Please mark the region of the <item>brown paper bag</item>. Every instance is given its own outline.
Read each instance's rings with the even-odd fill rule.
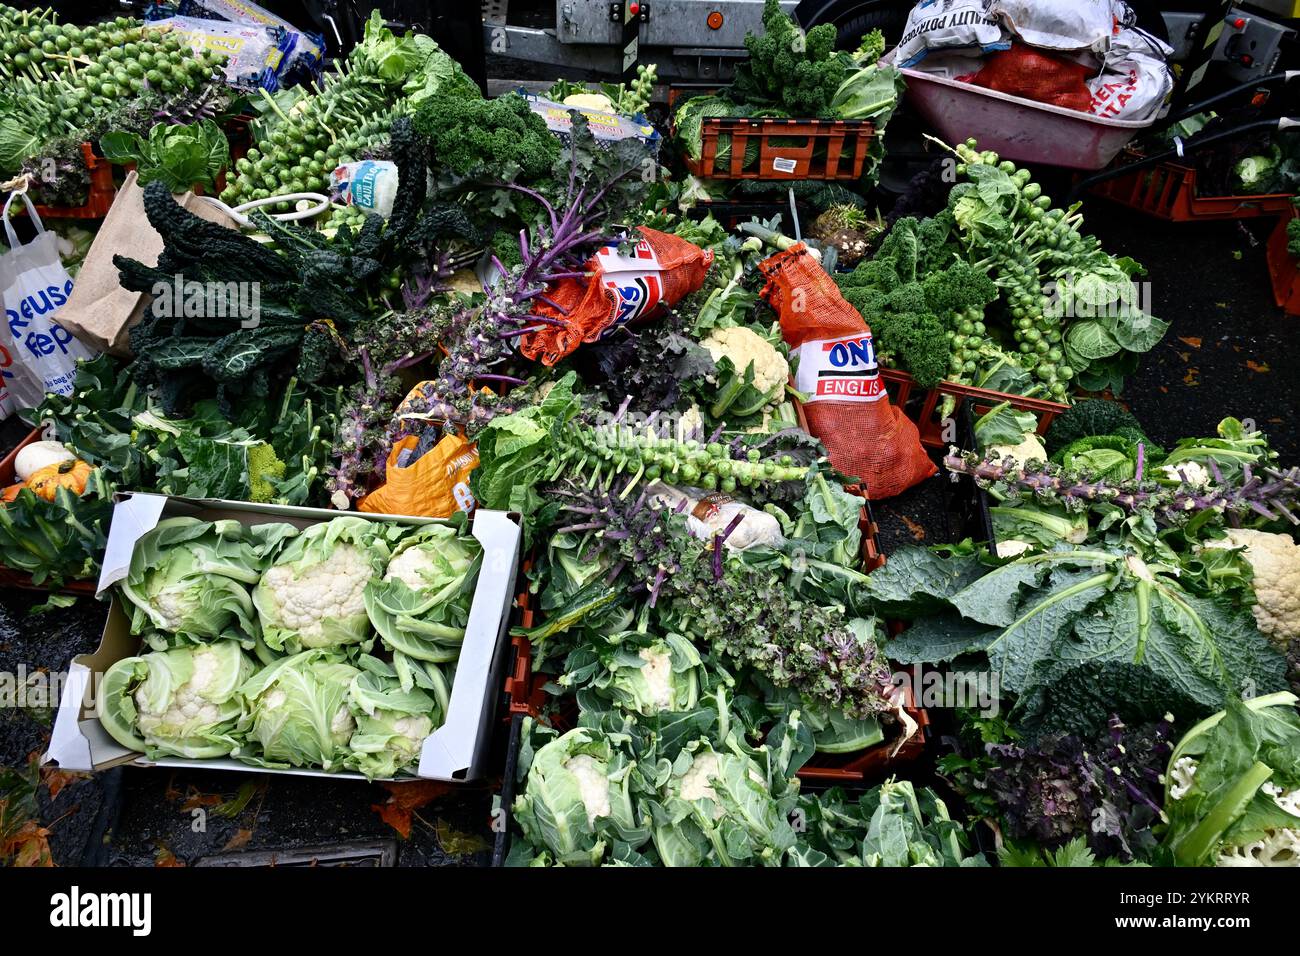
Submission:
[[[113,263],[113,255],[121,253],[151,266],[156,264],[163,248],[162,238],[149,224],[143,205],[143,189],[138,185],[136,172],[132,170],[127,175],[79,271],[69,300],[59,311],[59,322],[85,344],[124,357],[129,357],[128,329],[141,319],[148,295],[123,289],[119,283],[119,271]],[[238,225],[223,212],[190,192],[175,197],[183,207],[202,218],[234,228]]]

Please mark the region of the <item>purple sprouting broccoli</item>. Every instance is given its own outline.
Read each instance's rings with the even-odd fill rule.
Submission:
[[[898,710],[898,688],[893,684],[891,669],[878,644],[855,634],[841,608],[819,606],[793,590],[785,576],[774,571],[765,572],[725,557],[722,544],[741,522],[739,518],[706,540],[692,536],[684,516],[685,498],[674,509],[655,504],[643,490],[636,498],[624,497],[621,489],[568,482],[542,489],[571,522],[552,531],[584,535],[583,561],[598,561],[608,569],[606,584],[623,578],[627,594],[643,595],[665,626],[755,669],[776,685],[797,689],[805,698],[843,711],[848,717],[888,716]]]
[[[1184,480],[1176,488],[1141,480],[1116,481],[1094,479],[1086,473],[1072,473],[1055,464],[1031,462],[1023,467],[1011,460],[954,451],[943,460],[950,473],[971,475],[981,487],[1003,486],[1013,495],[1027,496],[1044,503],[1060,503],[1073,510],[1100,504],[1114,505],[1128,512],[1148,512],[1162,523],[1173,526],[1182,525],[1200,513],[1212,509],[1223,513],[1225,522],[1232,526],[1281,520],[1300,525],[1300,466],[1284,469],[1268,465],[1242,464],[1239,475],[1228,478],[1210,458],[1207,466],[1213,481],[1198,486]]]
[[[563,314],[564,309],[547,295],[551,284],[567,278],[587,278],[586,264],[599,247],[624,240],[623,232],[611,232],[604,223],[621,221],[639,202],[647,185],[642,174],[650,155],[642,144],[630,139],[609,150],[598,149],[583,117],[575,113],[567,147],[556,164],[557,195],[549,196],[541,189],[505,182],[490,184],[494,189],[519,193],[540,209],[533,228],[519,231],[520,264],[509,269],[493,254],[494,277],[484,286],[486,301],[462,313],[460,320],[453,323],[443,343],[446,352],[420,411],[428,417],[463,425],[472,435],[496,414],[522,408],[522,401],[506,396],[490,396],[479,390],[482,384],[520,385],[523,377],[488,370],[511,357],[514,340],[544,325],[564,325],[562,320],[536,312],[539,303]]]

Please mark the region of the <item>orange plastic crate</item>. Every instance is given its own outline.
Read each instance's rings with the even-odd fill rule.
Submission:
[[[102,157],[96,156],[90,143],[82,143],[81,148],[90,176],[87,200],[83,205],[72,207],[36,205],[37,214],[43,219],[61,218],[80,219],[96,219],[105,217],[115,198],[116,190],[112,172],[112,164]]]
[[[1249,218],[1280,213],[1290,205],[1292,194],[1273,194],[1226,196],[1198,196],[1196,188],[1197,170],[1171,161],[1099,183],[1091,189],[1092,193],[1161,219],[1175,222]]]
[[[957,441],[957,436],[950,433],[950,425],[939,417],[938,411],[942,397],[946,395],[973,400],[975,414],[981,414],[997,404],[1008,401],[1014,409],[1036,413],[1038,420],[1038,434],[1044,433],[1054,417],[1068,409],[1068,405],[1049,400],[1004,393],[946,381],[929,390],[920,390],[909,373],[893,369],[882,369],[880,374],[887,384],[893,402],[916,420],[923,445],[930,448],[944,449]],[[918,409],[908,407],[916,392],[923,396]]]
[[[805,119],[712,117],[704,120],[701,129],[701,158],[697,161],[686,157],[686,164],[692,174],[704,178],[736,180],[747,179],[778,180],[855,180],[860,178],[875,131],[872,121]],[[729,163],[723,164],[717,160],[719,140],[722,135],[730,137],[731,151]],[[758,154],[746,163],[746,154],[753,139],[758,141]]]

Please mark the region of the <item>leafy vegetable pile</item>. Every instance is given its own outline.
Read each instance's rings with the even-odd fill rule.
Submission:
[[[456,517],[411,526],[349,514],[307,525],[167,518],[141,540],[115,594],[140,648],[105,673],[98,716],[115,741],[147,757],[232,758],[251,766],[409,777],[448,710],[483,561],[464,514],[474,506],[518,512],[524,525],[532,622],[513,634],[528,645],[538,708],[525,724],[513,805],[511,862],[530,865],[1015,866],[1295,863],[1297,701],[1284,690],[1299,657],[1300,469],[1285,467],[1250,420],[1224,416],[1215,433],[1160,445],[1117,403],[1081,397],[1047,429],[1010,403],[979,403],[970,447],[943,458],[953,478],[989,500],[993,541],[905,548],[867,563],[865,490],[831,468],[821,443],[800,427],[797,362],[760,290],[767,247],[793,248],[776,218],[728,231],[702,207],[720,188],[662,168],[657,138],[617,137],[597,111],[645,116],[655,75],[648,66],[629,85],[556,83],[549,98],[575,108],[561,136],[525,96],[486,97],[429,37],[394,35],[374,13],[359,44],[314,82],[236,101],[217,78],[217,61],[131,20],[80,29],[0,6],[0,170],[42,172],[42,196],[71,202],[85,183],[82,141],[138,169],[146,216],[163,244],[155,263],[133,248],[113,249],[122,287],[144,297],[127,362],[104,356],[79,366],[73,391],[23,413],[48,433],[20,457],[0,508],[0,561],[41,584],[95,576],[116,491]],[[676,143],[696,160],[708,116],[869,119],[877,131],[861,183],[747,182],[735,196],[793,198],[814,212],[800,234],[871,328],[882,365],[908,370],[923,390],[947,381],[1070,402],[1078,391],[1113,393],[1169,327],[1146,312],[1133,281],[1144,271],[1083,232],[1079,208],[1057,209],[1029,173],[968,141],[951,149],[955,184],[931,169],[886,217],[866,203],[902,83],[876,31],[845,52],[828,25],[804,31],[771,0],[730,86],[676,110]],[[989,691],[978,718],[963,710],[937,778],[897,779],[921,732],[896,665]],[[228,203],[271,202],[231,229],[185,211],[172,193],[217,188]],[[287,222],[285,193],[331,190],[340,164],[375,160],[320,216]],[[157,298],[192,286],[257,291],[256,315]],[[884,765],[862,791],[801,792],[801,778]],[[693,278],[641,265],[677,243]],[[224,121],[251,111],[246,153]],[[535,348],[558,328],[573,341],[549,351]]]

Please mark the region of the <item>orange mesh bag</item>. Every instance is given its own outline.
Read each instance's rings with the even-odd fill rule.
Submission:
[[[1061,56],[1014,42],[1009,49],[992,53],[985,60],[985,64],[971,80],[974,85],[1064,108],[1090,112],[1092,96],[1085,82],[1091,71],[1083,65]]]
[[[584,342],[594,342],[619,325],[647,320],[701,287],[714,255],[679,237],[638,226],[641,237],[629,255],[620,255],[617,246],[602,247],[587,264],[588,278],[564,278],[550,284],[545,296],[555,305],[538,300],[533,313],[544,317],[548,323],[521,338],[520,351],[527,357],[547,365],[554,365]]]
[[[804,407],[810,430],[825,446],[836,469],[863,480],[866,498],[877,500],[895,496],[937,472],[923,448],[916,425],[891,404],[876,362],[870,329],[801,242],[759,264],[767,281],[761,294],[778,313],[784,339],[797,361],[795,388],[808,397]]]

